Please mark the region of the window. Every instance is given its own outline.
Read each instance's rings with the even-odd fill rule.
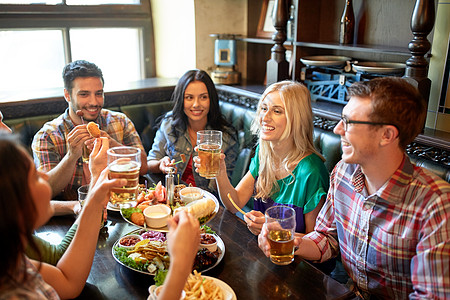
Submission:
[[[40,4],[32,4],[34,1],[16,0],[0,0],[0,61],[0,101],[7,101],[11,99],[17,99],[41,89],[62,88],[62,69],[66,63],[79,59],[84,59],[95,63],[103,70],[105,81],[105,90],[112,89],[116,83],[128,82],[155,76],[153,37],[149,2],[136,0],[82,0],[48,1],[34,0]]]

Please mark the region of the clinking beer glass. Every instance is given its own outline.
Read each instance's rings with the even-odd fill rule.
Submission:
[[[199,175],[208,179],[213,179],[218,175],[219,171],[220,156],[222,144],[222,132],[215,130],[203,130],[197,132],[197,139],[198,155],[201,159],[199,171]]]
[[[111,191],[110,202],[113,204],[120,204],[120,205],[135,201],[138,193],[139,177],[139,173],[141,165],[141,150],[135,147],[121,146],[119,147],[114,147],[107,150],[108,166],[110,179],[117,178],[123,178],[127,179],[127,184],[122,187],[113,188]]]
[[[286,265],[291,263],[294,259],[294,237],[296,225],[296,217],[295,210],[289,206],[281,205],[276,205],[267,209],[265,213],[266,225],[268,232],[268,239],[270,246],[270,258],[272,262],[278,265]]]

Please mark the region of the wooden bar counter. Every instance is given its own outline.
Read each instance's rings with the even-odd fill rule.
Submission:
[[[349,299],[354,298],[354,294],[343,285],[323,273],[302,259],[296,258],[294,262],[287,266],[278,266],[270,262],[258,247],[257,238],[248,231],[244,222],[238,217],[226,210],[221,206],[217,215],[208,224],[221,238],[225,245],[225,254],[222,261],[214,268],[203,274],[218,278],[227,283],[234,291],[238,299]],[[154,284],[153,277],[133,271],[117,263],[112,255],[112,246],[120,237],[138,228],[124,221],[119,212],[109,211],[107,224],[100,232],[95,257],[87,283],[82,293],[77,299],[147,299],[149,286]],[[74,217],[70,216],[54,217],[44,226],[37,231],[40,236],[49,240],[63,236],[74,221]]]

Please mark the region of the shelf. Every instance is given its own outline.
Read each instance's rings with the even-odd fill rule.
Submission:
[[[359,44],[355,45],[343,45],[338,43],[328,42],[321,43],[317,42],[285,42],[284,45],[289,45],[293,44],[296,46],[312,48],[327,49],[337,50],[354,51],[372,53],[385,54],[394,55],[398,55],[410,57],[411,54],[407,47],[395,47],[376,45],[363,45]],[[255,37],[243,37],[236,40],[250,43],[261,44],[273,45],[274,41],[270,39],[259,38]]]

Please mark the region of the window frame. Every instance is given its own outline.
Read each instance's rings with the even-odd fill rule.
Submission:
[[[155,57],[154,38],[151,11],[150,0],[141,0],[141,4],[123,5],[92,5],[87,6],[62,4],[58,5],[32,4],[0,4],[0,30],[29,29],[55,29],[63,31],[63,39],[66,63],[71,61],[69,30],[71,28],[112,28],[121,27],[125,28],[136,27],[141,29],[141,61],[143,73],[145,78],[156,77]]]

